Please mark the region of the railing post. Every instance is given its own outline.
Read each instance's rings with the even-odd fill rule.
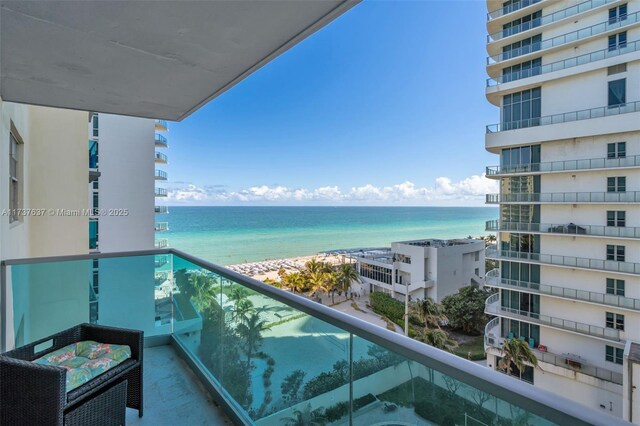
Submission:
[[[7,326],[7,293],[6,270],[6,266],[3,261],[0,265],[0,328],[1,326],[0,335],[0,353],[4,353],[6,350]]]
[[[353,333],[350,333],[349,336],[349,426],[353,426],[353,383],[354,379],[353,370]]]

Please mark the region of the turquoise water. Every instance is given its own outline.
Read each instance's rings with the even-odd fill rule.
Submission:
[[[157,221],[168,221],[170,230],[162,235],[168,237],[170,246],[218,264],[226,265],[269,258],[280,258],[311,255],[321,251],[350,248],[389,246],[394,241],[427,238],[454,238],[485,235],[484,227],[485,221],[497,218],[497,209],[492,208],[436,207],[169,207],[170,215],[157,215]]]

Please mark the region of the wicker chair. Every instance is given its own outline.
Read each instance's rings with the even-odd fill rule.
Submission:
[[[121,423],[107,421],[114,413],[108,409],[124,411],[123,405],[117,406],[126,400],[126,406],[137,410],[141,418],[143,414],[143,332],[118,328],[94,325],[85,323],[0,355],[0,424],[4,426],[23,425],[66,425],[74,423],[73,419],[95,419],[85,425],[123,424],[124,418]],[[36,364],[32,361],[48,353],[76,342],[90,340],[106,343],[128,345],[131,350],[131,358],[126,360],[86,383],[67,393],[65,388],[66,370],[60,367]],[[52,340],[53,346],[35,353],[35,346]],[[94,412],[99,409],[107,410],[102,414]]]

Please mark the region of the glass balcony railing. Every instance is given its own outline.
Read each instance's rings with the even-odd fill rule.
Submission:
[[[574,204],[581,203],[635,203],[640,202],[640,191],[628,191],[626,192],[569,192],[547,193],[523,193],[501,194],[486,194],[486,204],[513,203],[570,203]]]
[[[490,271],[486,275],[486,285],[492,287],[523,291],[530,293],[540,294],[558,297],[585,302],[605,305],[619,308],[635,310],[640,310],[640,299],[636,299],[612,294],[607,294],[563,287],[510,279],[501,277],[500,269],[495,269]]]
[[[630,113],[640,112],[640,102],[638,101],[612,106],[607,106],[546,116],[522,120],[513,121],[490,125],[486,126],[486,133],[494,133],[504,131],[521,129],[533,127],[557,124],[576,121],[612,116]]]
[[[159,152],[155,152],[155,162],[164,164],[168,162],[168,157],[164,154]]]
[[[156,222],[154,228],[155,231],[157,232],[161,232],[168,231],[168,222]]]
[[[540,2],[542,0],[519,0],[521,1],[514,2],[506,6],[501,7],[492,11],[487,14],[487,20],[491,20],[516,11],[529,6]]]
[[[589,225],[577,225],[572,223],[556,224],[543,224],[515,222],[507,222],[495,220],[486,221],[485,227],[485,231],[517,232],[558,234],[562,235],[575,236],[585,235],[586,236],[596,236],[618,238],[640,238],[640,227],[611,226]]]
[[[640,274],[640,263],[636,263],[620,261],[595,259],[560,255],[553,255],[536,253],[522,252],[510,250],[499,250],[494,247],[488,247],[485,252],[487,258],[499,260],[513,260],[511,259],[530,261],[534,263],[575,268],[615,272],[629,274]]]
[[[562,172],[584,170],[615,168],[640,167],[640,155],[636,156],[632,156],[619,158],[600,158],[588,159],[570,160],[547,162],[522,164],[503,166],[494,166],[486,167],[486,175],[488,178],[506,176],[516,174],[534,174],[556,172]]]
[[[166,197],[168,196],[167,189],[165,188],[155,188],[155,197]]]
[[[551,327],[582,334],[603,338],[617,342],[622,340],[620,330],[602,327],[564,319],[527,311],[501,306],[500,298],[500,294],[496,293],[488,297],[485,303],[485,313],[493,315],[497,315]]]
[[[621,385],[623,384],[623,376],[621,373],[587,363],[581,357],[581,362],[577,362],[576,359],[568,354],[560,355],[550,352],[548,348],[543,351],[533,348],[534,354],[539,362],[543,362],[570,369],[579,373],[611,382]],[[499,337],[500,333],[500,325],[499,316],[488,322],[485,328],[485,349],[492,347],[501,351],[505,338]]]
[[[166,120],[156,119],[155,122],[155,126],[156,130],[161,131],[167,131],[168,129],[168,123]]]
[[[164,148],[168,147],[168,143],[167,138],[162,135],[158,134],[155,134],[155,146],[158,147],[164,147]]]
[[[637,23],[640,18],[640,12],[630,14],[621,16],[618,20],[608,20],[592,26],[547,39],[494,55],[487,58],[487,66],[531,53],[559,46],[580,40]]]
[[[487,80],[487,87],[492,87],[497,85],[530,77],[566,69],[622,55],[640,50],[640,41],[635,41],[631,42],[627,42],[626,45],[617,47],[613,49],[608,48],[562,60],[536,67],[506,74],[494,79],[489,77]]]
[[[3,304],[11,308],[3,310],[1,318],[3,350],[23,345],[89,319],[90,292],[87,278],[97,266],[99,276],[96,324],[143,330],[147,340],[167,339],[197,373],[235,424],[270,426],[289,424],[312,424],[309,419],[334,424],[373,425],[384,419],[385,424],[465,424],[465,420],[476,418],[483,424],[513,424],[517,419],[526,418],[529,424],[554,425],[623,424],[619,420],[478,365],[297,295],[292,294],[175,250],[166,249],[143,252],[4,261],[2,277]],[[145,370],[164,367],[145,364]],[[477,394],[482,394],[484,403],[477,403]]]
[[[511,36],[527,30],[558,21],[601,6],[610,3],[617,1],[618,0],[589,0],[540,17],[527,22],[522,23],[494,33],[487,36],[487,43]]]
[[[167,214],[169,213],[168,206],[164,206],[155,206],[155,213],[158,214]]]
[[[158,180],[167,180],[168,176],[166,172],[161,170],[155,170],[155,179]]]

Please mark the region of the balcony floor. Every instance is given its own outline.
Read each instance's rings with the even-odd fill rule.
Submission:
[[[127,425],[153,426],[162,425],[229,425],[233,424],[219,407],[215,403],[198,379],[187,365],[177,354],[172,347],[167,345],[144,349],[144,418],[139,418],[136,410],[127,409]]]

